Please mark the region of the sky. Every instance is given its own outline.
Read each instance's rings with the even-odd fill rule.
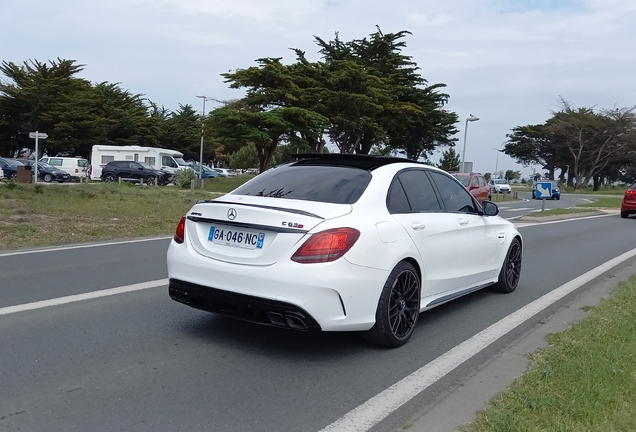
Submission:
[[[533,169],[516,164],[514,160],[498,152],[513,127],[548,121],[562,97],[574,107],[619,108],[636,106],[636,0],[214,0],[1,0],[0,5],[0,60],[20,64],[29,60],[73,59],[86,67],[78,76],[93,82],[109,81],[173,111],[188,103],[201,112],[203,95],[219,100],[242,98],[243,90],[230,89],[219,74],[255,65],[256,58],[281,56],[286,64],[295,61],[291,48],[303,49],[310,60],[320,60],[313,36],[329,40],[338,32],[341,40],[359,39],[375,32],[378,25],[384,33],[408,30],[404,54],[411,56],[429,84],[444,83],[450,98],[446,108],[459,116],[456,150],[461,153],[466,144],[465,160],[473,162],[473,170],[481,173],[512,169],[529,176]],[[465,126],[471,114],[480,119]],[[206,111],[220,105],[209,100]],[[437,163],[439,152],[430,158]]]

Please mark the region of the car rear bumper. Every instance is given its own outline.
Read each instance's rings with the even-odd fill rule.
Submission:
[[[180,244],[172,241],[167,254],[168,276],[170,280],[170,294],[173,299],[197,308],[263,324],[294,328],[295,317],[303,316],[302,320],[307,330],[340,331],[366,331],[373,326],[379,298],[389,272],[352,264],[343,258],[330,263],[312,264],[299,264],[285,257],[273,265],[255,266],[228,263],[202,256],[186,243]]]
[[[290,303],[251,296],[199,285],[175,279],[171,279],[169,283],[169,294],[172,299],[195,308],[255,323],[306,331],[321,330],[320,326],[313,317],[301,308]]]

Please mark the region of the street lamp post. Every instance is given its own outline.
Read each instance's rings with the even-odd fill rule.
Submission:
[[[465,169],[465,160],[466,142],[467,134],[468,122],[478,121],[480,119],[479,118],[470,114],[470,116],[466,119],[465,130],[463,149],[462,156],[461,172],[464,173]]]
[[[203,99],[202,122],[201,132],[200,153],[199,177],[199,179],[202,179],[203,152],[204,136],[205,114],[205,104],[207,100],[213,100],[213,98],[203,95],[201,96],[197,96],[195,97]]]
[[[497,175],[498,165],[498,157],[500,150],[496,148],[492,148],[497,152],[496,155],[496,165],[494,173],[495,177]]]

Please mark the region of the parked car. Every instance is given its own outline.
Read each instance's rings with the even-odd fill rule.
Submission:
[[[461,296],[489,286],[505,294],[514,291],[519,283],[522,261],[522,237],[512,223],[498,216],[498,205],[486,200],[482,206],[454,177],[439,169],[402,158],[339,154],[306,154],[302,159],[272,168],[220,198],[197,202],[179,222],[167,253],[170,298],[188,306],[256,323],[300,331],[360,331],[368,341],[396,348],[407,342],[416,327],[419,313]]]
[[[2,169],[4,178],[15,181],[17,178],[17,167],[23,164],[14,159],[0,157],[0,168]]]
[[[214,168],[212,169],[222,174],[226,177],[237,177],[238,175],[239,174],[230,169],[220,168]]]
[[[201,178],[212,178],[223,177],[223,175],[217,171],[205,165],[203,165],[201,169]],[[195,172],[196,173],[196,177],[199,178],[199,166],[198,164],[194,164],[190,166]]]
[[[491,190],[482,174],[478,173],[451,173],[454,177],[460,181],[477,200],[481,203],[486,200],[491,200]]]
[[[69,174],[73,180],[79,181],[87,177],[88,163],[87,159],[75,157],[44,157],[39,160],[42,162],[47,163]]]
[[[559,185],[557,181],[553,180],[538,180],[540,181],[533,182],[532,199],[537,199],[536,188],[537,190],[537,184],[540,183],[551,183],[551,197],[548,199],[555,200],[553,199],[560,200],[561,194]]]
[[[60,183],[67,182],[72,180],[71,176],[65,171],[63,171],[49,164],[43,162],[39,162],[37,172],[38,170],[38,180],[41,180],[45,182],[49,182],[56,181]],[[34,161],[30,159],[16,159],[24,165],[34,167]],[[32,174],[35,175],[35,168],[32,168]]]
[[[621,214],[620,212],[622,218],[626,218],[630,215],[636,213],[636,182],[634,182],[625,192],[622,202],[621,207]]]
[[[507,180],[503,179],[492,179],[489,181],[490,191],[496,193],[501,194],[505,193],[507,194],[511,192],[511,188]]]
[[[118,181],[119,179],[154,185],[156,180],[159,185],[169,184],[172,178],[172,174],[165,171],[159,170],[148,164],[143,162],[127,161],[111,161],[104,166],[101,173],[101,181],[108,182]]]

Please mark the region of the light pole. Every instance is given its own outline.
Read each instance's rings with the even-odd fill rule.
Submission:
[[[466,142],[468,123],[469,122],[477,121],[480,119],[479,118],[470,114],[470,115],[466,120],[465,129],[464,142],[462,156],[461,172],[464,173],[465,169],[465,160]]]
[[[498,157],[499,153],[505,151],[497,148],[493,148],[496,152],[497,150],[496,162],[496,166],[495,168],[494,175],[497,175],[498,169]],[[505,143],[505,142],[501,144],[502,147]]]
[[[205,104],[207,100],[213,100],[213,98],[204,95],[200,96],[195,96],[198,98],[202,98],[203,100],[202,123],[201,131],[200,154],[199,178],[200,179],[202,179],[203,151],[204,137],[204,133],[205,115],[206,117],[205,108]]]

